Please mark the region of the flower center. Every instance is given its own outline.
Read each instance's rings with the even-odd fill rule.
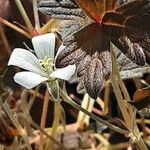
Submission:
[[[54,66],[53,62],[53,58],[47,58],[47,56],[45,56],[44,59],[39,59],[40,63],[40,65],[43,69],[43,70],[49,74],[52,72],[53,72],[53,66]]]

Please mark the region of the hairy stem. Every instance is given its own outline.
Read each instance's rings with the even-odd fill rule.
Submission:
[[[81,106],[77,104],[67,95],[63,92],[61,88],[60,89],[60,94],[63,98],[64,101],[72,106],[77,109],[83,112],[97,122],[101,123],[107,126],[109,126],[107,127],[113,130],[122,134],[127,134],[130,133],[126,130],[125,130],[113,125],[106,121],[100,118],[89,112],[85,109],[81,107]]]

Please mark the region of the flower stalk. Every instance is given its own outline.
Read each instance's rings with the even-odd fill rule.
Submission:
[[[31,34],[33,32],[33,28],[32,23],[31,23],[29,18],[20,0],[15,0],[17,6],[19,10],[21,15],[22,15],[22,19],[23,18],[28,29]]]
[[[37,0],[33,0],[33,10],[34,14],[35,26],[35,30],[39,30],[40,28],[40,24],[38,11],[37,6]]]
[[[62,113],[60,105],[60,101],[55,101],[54,104],[54,118],[52,126],[51,135],[54,139],[57,132],[57,128],[58,129],[61,117],[61,113]],[[53,150],[53,141],[51,140],[49,140],[47,147],[49,150]]]

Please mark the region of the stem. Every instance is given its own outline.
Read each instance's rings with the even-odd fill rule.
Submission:
[[[47,22],[44,26],[39,29],[38,31],[39,35],[41,32],[43,34],[49,32],[51,28],[53,25],[54,23],[55,25],[56,20],[52,19],[51,20]]]
[[[44,129],[45,127],[46,120],[48,108],[49,100],[49,94],[47,90],[46,91],[44,100],[43,109],[41,121],[41,128]],[[39,149],[39,150],[43,150],[43,141],[44,143],[43,138],[43,132],[41,132],[40,135]]]
[[[35,23],[35,28],[36,30],[40,29],[40,24],[38,12],[37,5],[37,0],[33,0],[33,10]]]
[[[113,72],[111,76],[111,81],[113,89],[114,89],[114,93],[115,93],[118,104],[122,114],[124,121],[127,122],[129,121],[130,123],[130,120],[128,112],[125,106],[126,104],[124,102],[123,98],[121,94],[121,92],[119,88],[118,84],[116,80],[116,76],[113,75]],[[126,123],[126,127],[129,129],[130,129],[130,125],[129,127]]]
[[[11,28],[25,36],[30,39],[32,38],[31,34],[30,34],[27,32],[23,30],[15,25],[0,17],[0,22]]]
[[[25,132],[16,119],[13,115],[13,114],[10,109],[7,103],[5,102],[4,104],[3,102],[3,106],[6,112],[13,124],[21,135],[27,134]]]
[[[122,134],[128,134],[130,133],[126,130],[125,130],[113,125],[106,121],[100,118],[89,112],[85,109],[83,108],[79,105],[74,102],[68,95],[64,94],[64,93],[60,87],[60,94],[63,98],[64,101],[72,106],[88,115],[90,117],[97,122],[99,122],[107,126],[109,126],[107,127],[113,130]]]
[[[79,123],[79,128],[82,129],[83,129],[85,122],[84,123],[86,115],[86,114],[81,111],[79,111],[77,119],[78,125]],[[86,93],[84,96],[83,100],[82,101],[81,107],[82,107],[87,110],[88,110],[89,105],[90,101],[90,98],[88,94]]]
[[[100,145],[101,146],[96,149],[97,150],[103,150],[101,149],[106,150],[117,150],[128,149],[128,148],[130,145],[131,144],[127,142],[125,143],[121,143],[112,145],[108,145],[104,146],[104,147]]]
[[[6,51],[9,56],[11,53],[11,48],[7,39],[7,37],[5,33],[4,29],[1,23],[0,24],[0,34],[4,44],[5,48]]]
[[[121,90],[120,90],[119,86],[120,85],[121,88],[124,95],[126,101],[131,99],[130,98],[128,92],[120,76],[118,67],[114,51],[113,50],[113,46],[111,43],[111,47],[112,65],[112,70],[111,81],[116,97],[121,111],[124,119],[125,120],[125,124],[128,129],[130,132],[129,137],[134,141],[132,142],[136,142],[141,150],[147,150],[147,148],[145,144],[141,138],[141,136],[138,127],[136,123],[136,113],[135,109],[131,106],[126,104],[122,96]],[[119,82],[119,85],[118,84]]]
[[[28,116],[29,112],[27,112],[24,110],[23,111],[28,114],[26,116],[28,117],[25,118],[25,115],[21,115],[24,119],[28,121],[28,123],[29,123],[34,127],[40,131],[44,134],[46,135],[44,136],[46,136],[56,143],[61,149],[66,150],[67,150],[65,147],[56,140],[43,129],[40,127],[39,126],[39,125],[35,123],[32,119],[30,115],[29,114]],[[28,108],[27,110],[29,110]],[[37,87],[37,89],[38,89],[38,88]],[[1,101],[0,100],[0,102],[1,102]]]
[[[126,88],[122,79],[121,78],[118,67],[118,64],[117,63],[115,54],[113,50],[114,49],[112,43],[111,46],[111,54],[113,62],[114,67],[113,68],[114,74],[116,74],[118,81],[120,87],[124,95],[126,101],[130,101],[130,97]]]
[[[15,0],[17,6],[23,19],[24,19],[25,23],[28,28],[29,31],[32,35],[32,31],[33,27],[27,14],[20,0]]]
[[[139,138],[141,139],[137,142],[138,147],[139,145],[140,150],[148,150],[148,149],[143,140],[144,139]]]
[[[105,88],[106,86],[105,90],[104,101],[104,105],[103,112],[106,116],[107,115],[109,110],[108,110],[109,96],[110,90],[110,86],[109,82],[106,82],[106,84]]]
[[[40,131],[44,133],[47,137],[54,141],[62,150],[67,150],[63,145],[56,140],[43,129],[38,126],[38,124],[37,124],[33,121],[32,120],[30,117],[29,120],[28,120],[31,125],[36,128]]]
[[[90,117],[81,111],[79,111],[77,121],[79,125],[80,130],[81,129],[84,129],[86,125],[86,127],[89,125]],[[95,100],[93,99],[86,93],[84,96],[81,106],[83,108],[90,112],[92,112],[92,110]]]
[[[33,94],[33,95],[28,104],[28,107],[29,113],[31,109],[37,95],[39,90],[40,86],[37,86]]]
[[[60,108],[59,104],[60,106],[59,102],[54,102],[54,119],[52,127],[51,135],[54,139],[54,137],[56,134],[59,124],[61,116],[61,112]],[[47,147],[49,150],[53,150],[53,142],[54,141],[50,140]]]
[[[100,147],[102,147],[102,145],[107,146],[111,145],[110,144],[108,140],[109,139],[107,139],[102,135],[98,133],[91,135],[93,136],[100,141],[101,145],[100,143]]]
[[[5,102],[3,105],[2,103],[3,107],[7,113],[7,114],[9,117],[13,124],[16,128],[20,134],[23,138],[25,142],[27,145],[28,150],[32,150],[31,145],[30,146],[28,138],[27,133],[21,126],[18,121],[16,117],[14,117],[7,103]]]
[[[131,129],[131,125],[129,124],[131,121],[131,117],[130,119],[129,114],[127,110],[125,101],[124,100],[120,89],[118,83],[118,76],[120,76],[117,63],[116,60],[116,58],[113,50],[113,46],[111,43],[111,49],[112,65],[112,73],[110,79],[111,77],[111,81],[114,91],[114,92],[116,96],[119,107],[122,113],[123,118],[126,124],[126,126],[128,129],[129,130]],[[122,80],[121,83],[122,84],[123,84]],[[124,91],[123,92],[124,94]]]

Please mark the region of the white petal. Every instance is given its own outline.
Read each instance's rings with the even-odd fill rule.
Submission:
[[[67,80],[74,74],[76,69],[76,65],[67,65],[69,66],[59,69],[57,69],[49,75],[51,76],[49,77],[62,79],[64,80]]]
[[[40,63],[36,56],[31,52],[27,50],[21,48],[18,48],[14,49],[10,57],[8,64],[8,66],[11,65],[17,66],[23,69],[31,71],[44,76],[45,74],[41,67],[40,68]]]
[[[30,89],[34,87],[47,80],[48,80],[48,78],[40,76],[41,75],[32,72],[24,71],[22,72],[16,73],[14,77],[15,82],[19,84],[28,89]]]
[[[58,55],[66,46],[63,45],[63,42],[58,49],[56,54],[55,59],[55,61]]]
[[[54,58],[55,48],[55,34],[53,33],[47,33],[49,34],[45,34],[33,37],[32,39],[32,43],[36,54],[38,58],[42,59],[45,58],[46,55],[48,58]]]

